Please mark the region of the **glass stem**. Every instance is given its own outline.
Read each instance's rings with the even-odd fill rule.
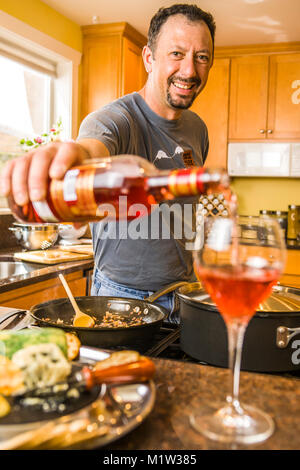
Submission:
[[[227,324],[228,338],[228,350],[230,377],[229,376],[230,384],[230,388],[231,394],[227,396],[226,400],[234,409],[237,413],[241,414],[243,411],[240,405],[239,400],[239,392],[240,372],[241,362],[242,348],[246,326],[247,325],[236,322],[231,322]]]

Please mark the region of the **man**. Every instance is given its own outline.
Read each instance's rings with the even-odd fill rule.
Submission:
[[[11,191],[17,204],[24,205],[29,199],[33,201],[45,199],[47,177],[61,178],[68,168],[88,158],[124,154],[134,154],[146,158],[161,169],[180,168],[185,167],[186,163],[202,166],[207,155],[208,147],[207,129],[202,120],[188,109],[205,86],[213,60],[215,25],[212,16],[194,5],[178,4],[159,10],[151,20],[147,43],[143,50],[143,58],[148,78],[143,90],[124,97],[87,116],[81,125],[76,143],[53,143],[8,163],[2,173],[2,192],[6,195]],[[92,224],[95,265],[92,294],[142,298],[174,281],[181,280],[191,280],[193,272],[191,254],[173,236],[168,239],[131,239],[123,234],[129,229],[119,223],[117,238],[112,236],[116,228],[113,224]],[[174,308],[173,294],[168,294],[156,301],[172,312]]]

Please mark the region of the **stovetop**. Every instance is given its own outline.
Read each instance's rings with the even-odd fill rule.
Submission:
[[[152,346],[135,346],[134,349],[147,357],[175,360],[183,362],[188,362],[208,366],[210,365],[216,367],[214,364],[208,364],[192,357],[183,351],[180,344],[180,325],[167,322],[164,321],[158,332],[153,336]],[[18,311],[20,313],[11,319],[9,319],[0,325],[0,329],[5,328],[21,329],[30,325],[32,325],[32,320],[28,325],[28,319],[26,315],[27,311]],[[274,375],[300,379],[300,366],[299,370],[286,372],[265,372]],[[132,345],[123,345],[112,349],[116,350],[129,349],[133,347]]]

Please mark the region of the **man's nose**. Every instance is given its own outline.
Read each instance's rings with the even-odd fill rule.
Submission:
[[[187,54],[181,62],[180,73],[181,71],[181,76],[185,78],[190,78],[195,77],[198,75],[197,74],[194,57],[191,57],[189,56]]]

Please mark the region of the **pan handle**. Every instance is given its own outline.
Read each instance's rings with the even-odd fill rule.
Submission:
[[[0,316],[0,324],[1,324],[7,320],[7,319],[12,318],[20,314],[26,314],[26,310],[15,310],[13,309],[7,313]]]
[[[173,291],[180,286],[188,284],[188,282],[186,281],[177,281],[173,283],[172,283],[165,287],[155,292],[151,295],[149,297],[145,297],[144,300],[151,303],[163,295],[164,295]]]

